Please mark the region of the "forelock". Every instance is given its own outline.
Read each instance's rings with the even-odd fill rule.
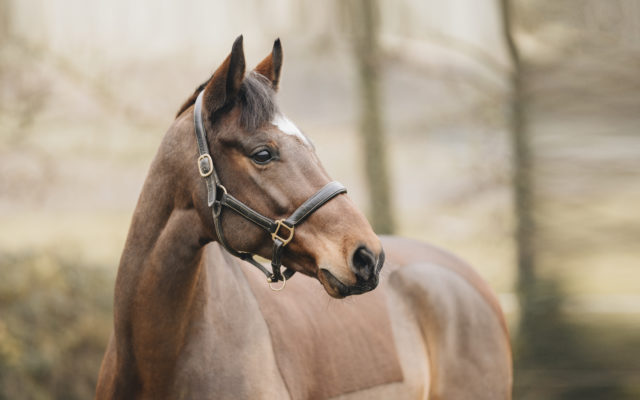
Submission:
[[[260,74],[253,71],[246,75],[239,92],[239,99],[242,107],[240,119],[240,123],[244,129],[251,132],[256,130],[268,122],[272,121],[278,110],[275,100],[275,92],[269,80]]]

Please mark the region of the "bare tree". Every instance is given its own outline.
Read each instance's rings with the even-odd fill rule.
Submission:
[[[535,230],[533,214],[532,173],[532,161],[530,141],[527,128],[525,111],[526,107],[523,91],[523,75],[521,57],[513,33],[513,15],[512,0],[500,0],[503,31],[509,57],[512,65],[512,69],[509,76],[511,89],[509,101],[509,128],[511,136],[512,156],[514,209],[516,224],[515,236],[518,272],[518,289],[520,296],[521,306],[525,306],[526,296],[535,282]]]
[[[377,0],[349,0],[346,5],[348,17],[352,29],[354,54],[358,70],[360,106],[360,135],[362,147],[364,154],[365,169],[370,201],[369,213],[374,230],[378,233],[392,233],[394,229],[388,172],[387,153],[387,147],[385,143],[381,105],[380,80],[380,54],[378,38],[379,14]]]

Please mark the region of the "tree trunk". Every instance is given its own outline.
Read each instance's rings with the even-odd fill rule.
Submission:
[[[361,144],[364,151],[364,162],[370,202],[368,211],[373,228],[377,233],[388,234],[394,232],[394,220],[392,211],[388,173],[387,154],[388,148],[385,143],[379,83],[380,56],[378,42],[378,15],[377,2],[373,0],[349,0],[348,5],[348,12],[353,35],[353,48],[358,70],[360,105],[361,106],[359,131]]]
[[[517,287],[523,314],[526,310],[527,298],[536,281],[535,260],[535,230],[533,214],[532,162],[530,144],[526,121],[526,101],[523,94],[523,77],[522,66],[519,52],[513,36],[513,22],[511,0],[500,0],[504,35],[512,67],[510,76],[511,90],[509,101],[509,128],[511,136],[513,179],[512,183],[515,220],[515,240],[518,275]]]

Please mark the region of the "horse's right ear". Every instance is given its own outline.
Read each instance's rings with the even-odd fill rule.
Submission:
[[[236,98],[244,78],[245,70],[245,60],[243,48],[243,38],[241,34],[234,42],[231,53],[214,73],[204,90],[204,104],[208,113],[212,113],[218,111],[226,105],[232,103]]]

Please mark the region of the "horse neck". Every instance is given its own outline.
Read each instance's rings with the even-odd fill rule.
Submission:
[[[176,290],[184,290],[193,273],[198,267],[203,244],[207,242],[202,224],[194,207],[177,207],[169,187],[156,181],[158,173],[150,173],[144,186],[134,213],[120,264],[117,289],[130,287],[138,292],[149,286],[157,287],[162,285],[162,291],[174,299],[177,294]]]
[[[210,240],[201,220],[190,199],[187,167],[182,166],[189,148],[189,144],[182,144],[177,133],[170,131],[164,139],[158,154],[152,164],[136,207],[122,256],[116,282],[114,310],[115,335],[117,346],[117,358],[121,368],[142,372],[153,370],[155,377],[138,377],[143,381],[158,378],[164,372],[163,366],[171,368],[183,343],[187,328],[204,291],[201,276],[205,272],[200,264],[203,246]],[[144,368],[141,364],[155,365],[155,368]]]

